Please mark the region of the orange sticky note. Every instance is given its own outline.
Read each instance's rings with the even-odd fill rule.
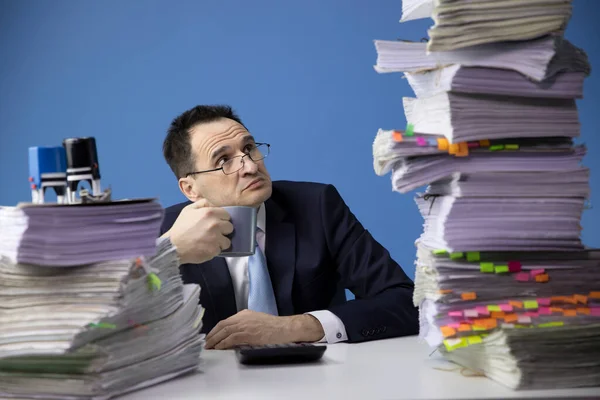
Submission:
[[[393,140],[397,142],[402,142],[403,138],[401,132],[397,131],[394,131],[393,134]]]
[[[448,326],[444,326],[440,328],[440,329],[444,337],[448,337],[453,336],[456,334],[456,330],[453,328]]]
[[[577,304],[577,299],[576,301],[575,297],[568,296],[564,296],[563,298],[563,302],[570,304]]]
[[[516,313],[512,313],[510,314],[506,314],[504,318],[505,322],[509,323],[514,322],[515,322],[518,320],[518,316]]]
[[[552,296],[551,299],[551,303],[561,303],[565,302],[566,297],[564,296]]]
[[[590,309],[587,307],[579,307],[581,308],[577,308],[576,311],[578,314],[589,315],[590,315]]]
[[[466,292],[461,294],[461,298],[464,300],[475,300],[477,297],[475,292]]]
[[[590,291],[589,298],[597,299],[600,299],[600,291],[592,291],[591,293]]]
[[[492,329],[497,327],[497,320],[492,318],[487,318],[485,319],[478,319],[474,320],[474,325],[479,326],[485,327],[487,329]]]
[[[471,330],[471,326],[468,324],[460,324],[458,330],[458,331],[462,332],[466,331],[470,331]]]
[[[588,298],[587,296],[583,295],[581,295],[577,294],[573,296],[573,297],[577,303],[586,304],[587,304]]]
[[[522,309],[523,307],[523,303],[520,301],[509,301],[509,303],[513,308],[517,308]]]
[[[490,313],[491,318],[504,318],[505,316],[505,312],[501,311],[494,311]]]
[[[548,282],[549,278],[548,274],[538,274],[540,275],[536,275],[535,278],[536,282]]]
[[[577,311],[573,309],[568,309],[570,310],[564,310],[563,313],[564,316],[572,317],[577,315]]]
[[[449,154],[454,155],[456,155],[459,151],[460,150],[458,142],[454,144],[449,144],[449,148],[448,150]]]
[[[460,157],[464,157],[469,155],[469,150],[467,142],[460,142],[462,143],[458,143],[459,149],[455,156]]]
[[[452,290],[450,289],[440,289],[439,292],[441,294],[447,294],[452,293]]]
[[[480,140],[479,143],[481,147],[489,147],[490,145],[490,141],[488,140]]]
[[[563,308],[557,307],[550,307],[550,311],[553,312],[562,313],[564,311]]]
[[[447,139],[445,138],[437,138],[438,150],[445,151],[447,151],[449,148],[449,143]]]

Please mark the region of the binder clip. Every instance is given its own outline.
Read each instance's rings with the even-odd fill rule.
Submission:
[[[67,178],[65,148],[57,146],[55,147],[29,147],[29,181],[31,186],[32,202],[36,204],[43,204],[45,201],[45,191],[49,188],[53,188],[57,196],[57,203],[62,204],[66,202],[65,194],[67,187]]]

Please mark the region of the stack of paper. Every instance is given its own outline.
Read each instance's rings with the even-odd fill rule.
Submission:
[[[436,1],[432,2],[412,1],[403,3],[403,20],[424,16],[430,9],[437,24],[430,32],[429,54],[423,43],[377,42],[379,72],[403,71],[417,97],[403,99],[407,127],[402,130],[379,130],[373,143],[374,171],[380,176],[392,171],[392,188],[402,194],[429,184],[425,193],[416,195],[416,203],[424,221],[423,232],[417,242],[417,253],[414,302],[420,309],[420,336],[451,360],[516,389],[600,385],[600,250],[587,249],[580,241],[581,220],[589,193],[589,170],[581,164],[587,148],[572,141],[580,132],[575,99],[582,97],[583,80],[590,72],[586,54],[558,36],[537,37],[562,28],[571,6],[569,1],[540,0],[519,2],[497,1]],[[485,44],[462,48],[476,31]],[[530,41],[507,41],[532,35]],[[441,47],[457,48],[461,49],[435,52]],[[489,35],[478,30],[486,25]]]
[[[45,253],[41,245],[27,255],[42,260],[52,259],[52,265],[15,263],[11,256],[15,253],[0,251],[0,397],[65,399],[105,399],[163,381],[196,369],[205,338],[200,333],[203,310],[199,303],[200,289],[198,285],[184,285],[179,273],[179,261],[176,251],[168,239],[156,240],[157,228],[153,222],[156,209],[147,205],[143,208],[123,202],[103,205],[34,206],[25,208],[29,217],[35,215],[35,222],[47,221],[43,226],[28,224],[27,236],[40,239],[53,235],[59,251],[52,245]],[[110,241],[111,234],[121,237],[123,242],[118,254],[131,254],[141,250],[151,255],[112,259],[99,262],[87,262],[99,257],[92,247],[80,239],[92,228],[99,228],[92,235],[96,241]],[[79,242],[83,263],[73,266],[59,265],[57,260],[66,259],[70,264],[74,260],[62,251],[69,240]],[[62,216],[71,230],[61,238],[59,221]],[[21,219],[4,219],[4,228],[15,228]],[[141,239],[128,242],[123,232],[129,232]],[[153,234],[151,252],[144,238]],[[18,209],[7,210],[19,216]],[[123,209],[130,209],[129,219]],[[152,222],[138,226],[145,221]]]
[[[435,24],[428,32],[430,40],[428,44],[428,51],[445,51],[487,43],[533,39],[551,33],[562,34],[571,15],[571,0],[515,0],[412,0],[404,3],[401,21],[430,17],[434,20]]]
[[[105,203],[75,204],[71,205],[51,204],[37,205],[25,203],[17,206],[0,208],[0,255],[7,257],[13,262],[53,266],[69,266],[149,255],[155,254],[156,245],[155,240],[158,235],[164,212],[159,203],[153,200],[131,200]]]

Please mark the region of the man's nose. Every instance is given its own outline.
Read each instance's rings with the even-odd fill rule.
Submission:
[[[246,174],[254,174],[258,171],[258,167],[257,163],[252,160],[249,156],[245,156],[242,160],[243,164],[241,171],[243,175]]]

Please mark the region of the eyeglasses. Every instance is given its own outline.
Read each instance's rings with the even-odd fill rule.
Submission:
[[[201,171],[191,172],[186,174],[186,177],[192,175],[199,174],[221,170],[226,176],[237,172],[244,167],[244,158],[249,157],[254,163],[262,160],[268,156],[270,152],[270,144],[264,143],[256,143],[256,145],[249,150],[244,156],[236,156],[229,159],[221,164],[221,167],[213,169]]]

